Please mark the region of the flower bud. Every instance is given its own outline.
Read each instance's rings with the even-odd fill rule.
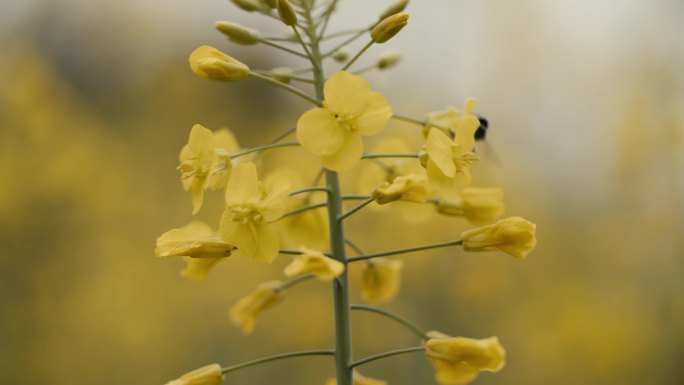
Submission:
[[[438,384],[445,385],[460,385],[468,383],[476,379],[479,373],[483,371],[498,372],[504,367],[506,354],[497,337],[492,337],[484,339],[474,339],[462,337],[451,337],[438,332],[431,331],[427,333],[429,338],[425,345],[425,353],[435,370],[435,379]]]
[[[265,8],[259,1],[255,0],[232,0],[233,3],[238,7],[245,11],[250,12],[260,11],[259,12],[266,10],[263,8]]]
[[[301,254],[297,255],[291,263],[285,268],[284,273],[287,277],[292,277],[305,274],[314,274],[319,280],[326,281],[330,281],[342,274],[345,269],[344,264],[321,253],[321,252],[300,247]]]
[[[240,81],[246,79],[250,73],[250,69],[244,64],[211,46],[201,46],[192,52],[189,58],[189,61],[192,71],[199,76],[210,79],[230,82],[235,81]]]
[[[336,62],[342,63],[347,61],[351,56],[353,52],[352,51],[350,47],[345,45],[336,50],[333,54],[332,57]]]
[[[376,187],[372,193],[372,197],[376,200],[378,204],[385,204],[397,200],[404,200],[418,202],[424,202],[427,198],[427,179],[424,175],[412,174],[408,174],[404,176],[398,176],[391,182],[384,182]]]
[[[277,0],[261,0],[260,2],[264,4],[266,6],[271,9],[275,9],[277,5]]]
[[[510,217],[501,220],[493,224],[463,232],[461,236],[463,243],[464,250],[469,251],[501,251],[523,260],[536,246],[536,225],[520,217]]]
[[[207,366],[194,370],[183,375],[177,379],[169,382],[165,385],[218,385],[222,383],[224,378],[220,364],[212,364]]]
[[[371,37],[374,42],[380,44],[385,43],[397,34],[403,27],[407,25],[409,17],[409,14],[402,12],[387,17],[377,24],[371,31]]]
[[[277,8],[280,18],[286,26],[292,26],[296,25],[297,19],[297,15],[293,6],[289,0],[277,0]]]
[[[291,68],[287,67],[276,67],[270,70],[270,75],[277,80],[281,82],[286,84],[290,82],[293,76],[293,73]]]
[[[401,283],[401,272],[403,268],[403,261],[399,260],[392,260],[382,257],[374,259],[367,264],[362,273],[361,290],[362,299],[371,304],[377,304],[391,301],[398,294]]]
[[[383,70],[388,69],[394,66],[399,62],[401,58],[401,54],[397,51],[393,50],[389,50],[382,53],[379,57],[376,65],[378,69]]]
[[[192,221],[187,225],[180,228],[169,230],[157,238],[157,244],[155,250],[156,257],[170,257],[185,256],[195,258],[206,258],[210,259],[221,258],[230,256],[234,247],[221,240],[210,226],[203,222],[199,221]]]
[[[229,40],[235,43],[245,45],[251,45],[259,43],[259,33],[255,30],[247,28],[241,25],[236,23],[219,21],[215,23],[215,28],[220,32],[227,36]]]
[[[503,200],[503,193],[501,189],[495,188],[480,188],[470,187],[463,190],[462,195],[455,200],[439,200],[436,205],[437,211],[442,214],[456,216],[464,216],[470,222],[476,225],[482,225],[490,223],[500,217],[503,213],[505,208]]]
[[[380,16],[379,18],[380,22],[388,17],[403,11],[405,9],[409,2],[409,0],[398,0],[387,8]]]
[[[281,288],[282,283],[278,281],[269,281],[258,286],[256,291],[249,295],[239,300],[230,310],[230,315],[233,322],[241,327],[244,333],[248,334],[252,332],[255,326],[256,319],[261,312],[276,305],[281,301],[283,297]]]

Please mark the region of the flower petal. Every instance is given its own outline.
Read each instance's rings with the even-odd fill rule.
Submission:
[[[322,156],[321,160],[324,167],[336,171],[343,171],[351,168],[358,162],[363,154],[363,143],[361,137],[355,133],[347,133],[343,146],[336,153],[326,156]]]
[[[257,250],[257,237],[252,225],[248,223],[243,223],[232,220],[232,213],[227,209],[221,217],[220,226],[220,234],[222,239],[226,242],[235,246],[245,255],[252,256]]]
[[[352,74],[346,71],[341,71],[334,74],[325,82],[324,89],[325,104],[332,112],[340,114],[348,114],[358,116],[363,112],[367,105],[367,101],[364,94],[369,93],[371,89],[369,84],[363,77]]]
[[[225,194],[226,203],[229,205],[236,204],[241,204],[256,199],[260,198],[259,186],[256,165],[253,163],[244,163],[235,166],[228,182]]]
[[[377,92],[370,92],[365,98],[368,103],[364,112],[359,116],[357,121],[359,133],[364,136],[374,135],[377,134],[383,130],[393,115],[392,107],[381,93]]]
[[[472,116],[469,116],[462,122],[456,130],[456,135],[454,141],[455,144],[459,146],[459,150],[458,153],[461,154],[467,153],[472,151],[475,145],[475,139],[474,137],[475,133],[479,127],[480,123],[478,119]]]
[[[267,263],[271,263],[278,256],[280,247],[279,240],[277,233],[271,228],[269,224],[262,222],[260,222],[254,225],[254,229],[256,236],[256,250],[251,256],[257,261]]]
[[[425,144],[425,149],[431,161],[433,161],[436,167],[447,177],[453,177],[456,171],[456,168],[453,160],[452,149],[453,143],[450,138],[441,131],[433,129],[429,131],[428,137]]]
[[[297,122],[297,138],[300,143],[305,149],[318,156],[329,155],[337,151],[343,145],[345,130],[339,124],[331,112],[323,108],[315,108],[304,113]]]

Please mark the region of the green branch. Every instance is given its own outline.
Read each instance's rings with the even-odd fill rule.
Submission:
[[[413,252],[445,247],[461,245],[463,244],[463,240],[454,241],[432,244],[409,248],[399,249],[376,253],[371,254],[367,254],[349,258],[347,262],[352,262],[380,257],[388,256]]]
[[[282,147],[286,147],[299,146],[299,142],[293,141],[292,142],[274,143],[269,144],[248,149],[238,152],[229,156],[232,159],[256,152],[259,152],[270,149]]]
[[[425,339],[427,333],[422,329],[413,323],[398,315],[394,313],[385,310],[370,306],[357,304],[353,304],[349,307],[353,310],[359,310],[364,311],[371,312],[382,315],[400,323],[412,331],[422,339]]]
[[[305,356],[324,355],[330,355],[334,356],[334,351],[330,350],[310,350],[308,351],[304,351],[287,353],[275,355],[254,360],[222,368],[222,373],[225,374],[232,371],[259,364],[282,359]]]
[[[261,80],[268,82],[276,86],[284,89],[318,106],[322,105],[320,101],[298,89],[268,76],[252,71],[250,75]]]
[[[380,359],[392,356],[397,355],[414,352],[424,351],[426,347],[420,346],[415,347],[400,349],[386,352],[372,356],[350,363],[349,367],[352,368]]]
[[[374,201],[374,198],[370,197],[364,201],[351,209],[338,217],[338,221],[342,221],[346,218],[352,215],[361,209]]]

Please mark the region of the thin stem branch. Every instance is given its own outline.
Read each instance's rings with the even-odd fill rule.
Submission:
[[[365,254],[364,253],[359,246],[349,239],[345,239],[345,243],[353,249],[355,253],[356,253],[359,255]]]
[[[326,10],[325,15],[323,20],[323,24],[320,31],[317,35],[322,39],[323,35],[324,37],[328,26],[331,14],[333,13],[337,4],[337,0],[333,0],[328,9]]]
[[[348,35],[354,34],[363,33],[368,31],[368,28],[364,28],[360,29],[359,28],[355,29],[349,30],[335,32],[321,38],[322,42],[324,40],[328,40]]]
[[[326,58],[330,56],[335,53],[338,49],[344,46],[353,42],[362,36],[372,28],[368,28],[360,31],[356,34],[339,44],[332,49],[326,53],[321,56],[324,58]]]
[[[258,152],[275,148],[286,147],[299,146],[299,142],[294,141],[290,142],[273,143],[269,144],[248,149],[238,152],[229,156],[232,159],[246,155],[251,153]]]
[[[342,70],[346,70],[352,65],[356,62],[357,59],[361,57],[363,53],[367,50],[374,44],[374,40],[371,40],[342,68]]]
[[[309,60],[315,65],[312,54],[307,46],[306,42],[303,39],[298,29],[294,24],[292,28],[295,34],[306,54]]]
[[[376,64],[373,64],[355,71],[354,70],[354,74],[359,75],[363,74],[376,69],[378,68]]]
[[[315,277],[314,274],[306,274],[304,275],[298,276],[288,280],[282,283],[280,287],[280,290],[285,290],[301,282],[303,282]]]
[[[263,44],[276,48],[294,55],[299,56],[297,57],[307,58],[307,56],[306,55],[289,48],[273,42],[273,41],[261,38],[259,38],[258,41]]]
[[[323,105],[318,100],[302,91],[298,89],[268,76],[263,75],[256,72],[250,72],[250,75],[257,78],[268,82],[274,85],[284,89],[318,106]]]
[[[259,364],[277,360],[289,358],[306,356],[323,355],[330,355],[334,356],[334,351],[330,350],[309,350],[305,351],[293,352],[275,355],[249,361],[243,363],[230,366],[222,368],[222,373],[225,374],[232,371]]]
[[[351,363],[349,366],[351,368],[362,365],[366,363],[374,361],[380,359],[392,356],[397,355],[414,352],[423,351],[426,349],[422,346],[417,346],[415,347],[407,348],[390,351],[371,356]]]
[[[359,310],[364,311],[371,312],[382,315],[400,323],[406,327],[411,330],[422,339],[426,338],[426,331],[399,315],[389,311],[381,309],[376,307],[358,304],[353,304],[349,307],[353,310]]]
[[[343,195],[342,198],[344,200],[365,200],[371,198],[369,195]]]
[[[299,255],[304,253],[302,251],[285,249],[280,249],[279,252],[279,254],[290,255]]]
[[[281,134],[269,143],[269,144],[273,144],[277,143],[296,132],[296,127],[293,127],[289,129]]]
[[[356,206],[351,209],[338,217],[338,221],[342,221],[346,218],[352,215],[374,201],[374,198],[370,197],[371,198],[368,198],[364,201],[360,203]]]
[[[313,84],[314,80],[308,78],[296,76],[288,76],[288,79],[293,81],[297,81],[310,84]],[[265,76],[267,76],[275,78],[276,76],[273,72],[266,70],[253,70],[253,71]]]
[[[358,256],[349,258],[347,262],[352,262],[380,257],[414,252],[432,249],[448,247],[453,246],[462,245],[463,241],[462,240],[453,241],[438,243],[415,247],[401,249],[397,249],[383,252],[368,254]]]
[[[421,156],[417,153],[399,153],[393,154],[389,153],[387,154],[364,154],[362,157],[362,159],[387,158],[418,158]]]
[[[324,203],[319,203],[305,206],[286,212],[280,219],[290,216],[298,214],[306,211],[328,206],[326,202],[322,202]]]
[[[449,130],[451,129],[440,124],[423,120],[413,118],[401,115],[393,114],[392,119],[398,120],[410,123],[424,127],[430,126],[445,130]]]
[[[289,193],[289,196],[293,196],[299,194],[309,192],[321,191],[330,193],[330,189],[326,187],[316,186],[312,186],[314,187],[309,187],[296,190],[293,191]]]

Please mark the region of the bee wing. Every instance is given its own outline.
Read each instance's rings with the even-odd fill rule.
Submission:
[[[500,157],[492,145],[492,144],[486,141],[477,141],[475,147],[478,153],[483,153],[484,157],[491,161],[492,163],[498,167],[502,167],[503,165]]]

